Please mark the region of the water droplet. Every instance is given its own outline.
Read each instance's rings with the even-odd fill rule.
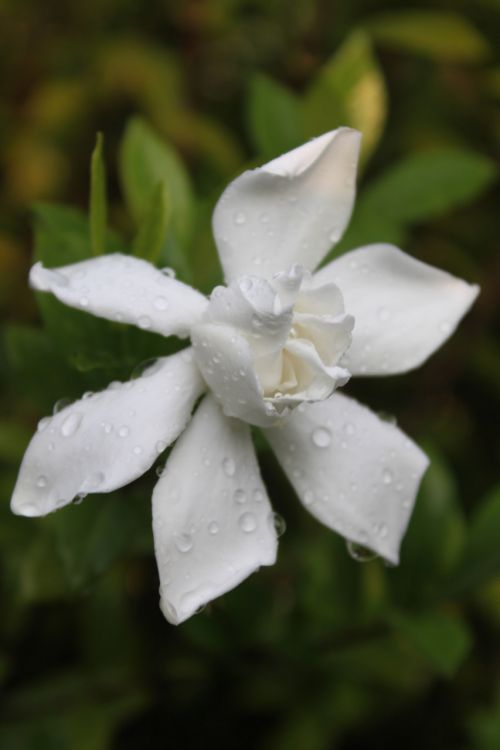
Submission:
[[[355,428],[353,424],[351,423],[345,423],[343,427],[344,432],[348,435],[353,435],[355,431]]]
[[[255,489],[253,492],[253,500],[256,502],[262,502],[265,498],[264,493],[259,489]]]
[[[378,311],[378,316],[379,320],[383,322],[388,320],[390,317],[390,312],[387,308],[383,307],[380,307]]]
[[[311,489],[307,489],[304,494],[303,499],[305,505],[308,506],[312,505],[315,499],[315,497],[314,493]]]
[[[47,477],[43,475],[39,475],[36,481],[36,486],[39,488],[44,488],[47,486],[48,482]]]
[[[161,464],[163,465],[158,465],[155,470],[156,475],[160,478],[163,474],[165,469],[165,465]]]
[[[60,399],[54,404],[53,409],[53,413],[54,415],[60,412],[64,409],[66,408],[73,403],[72,399],[68,398],[69,397],[65,397]]]
[[[283,517],[279,513],[273,512],[269,514],[269,520],[270,524],[274,527],[277,537],[281,537],[285,533],[286,529],[286,523]]]
[[[226,476],[230,477],[234,476],[235,472],[236,469],[235,464],[232,458],[224,458],[222,462],[222,464],[223,470],[226,475]]]
[[[362,563],[371,561],[377,558],[377,555],[371,550],[355,542],[348,540],[346,544],[349,555],[355,560]]]
[[[156,444],[156,449],[157,453],[161,453],[166,449],[167,445],[165,441],[158,441]]]
[[[236,503],[241,504],[245,503],[247,498],[247,497],[246,493],[244,489],[237,489],[234,493],[234,499]]]
[[[74,412],[65,418],[61,426],[61,434],[65,437],[70,437],[74,435],[78,429],[81,423],[83,415],[77,412]]]
[[[239,226],[244,225],[246,222],[246,216],[244,212],[240,211],[239,211],[234,214],[233,220],[235,224]]]
[[[51,421],[51,417],[45,417],[39,420],[37,427],[37,431],[41,432],[46,429],[49,425]]]
[[[388,485],[392,484],[393,480],[393,472],[387,467],[383,469],[382,474],[382,479],[384,484]]]
[[[138,327],[144,330],[151,328],[151,320],[148,316],[144,315],[145,316],[140,316],[137,321],[137,323]]]
[[[331,443],[331,433],[327,428],[323,427],[318,427],[313,431],[312,436],[312,441],[316,447],[323,448],[327,448]]]
[[[102,421],[101,426],[103,430],[106,434],[110,434],[112,431],[112,426],[110,423],[106,422],[103,422]]]
[[[253,286],[253,280],[249,277],[243,277],[239,283],[240,289],[242,292],[246,293],[250,291],[252,291],[251,290]]]
[[[254,531],[257,527],[257,520],[254,514],[248,512],[242,514],[239,519],[239,526],[241,530],[245,533],[250,533]]]
[[[448,335],[451,331],[452,327],[449,321],[442,321],[439,326],[439,330],[443,333]]]
[[[123,425],[118,429],[118,433],[119,437],[124,438],[128,436],[129,432],[129,428],[127,425]]]
[[[78,493],[73,501],[73,504],[76,505],[80,505],[87,496],[87,493],[80,492],[82,493]]]
[[[380,411],[376,413],[381,420],[390,424],[397,425],[397,420],[396,416],[384,411]]]
[[[219,525],[214,521],[208,524],[208,530],[211,535],[215,535],[217,534],[219,530]]]
[[[173,268],[169,267],[165,267],[161,269],[160,268],[161,273],[166,276],[170,278],[176,278],[176,272]]]
[[[386,538],[388,535],[388,528],[386,524],[381,524],[379,530],[379,536],[382,538]]]
[[[180,553],[187,553],[192,549],[193,545],[193,540],[191,535],[187,533],[183,533],[178,536],[175,540],[175,544]]]
[[[36,517],[40,515],[40,514],[36,505],[27,503],[17,508],[17,513],[26,517]]]
[[[138,455],[142,454],[143,450],[141,446],[140,445],[136,445],[133,449],[133,453],[136,455]]]
[[[87,307],[89,303],[88,297],[82,296],[79,301],[81,307]]]
[[[168,302],[165,297],[161,296],[157,296],[159,297],[156,297],[153,303],[154,308],[159,311],[165,311],[168,307],[169,306]]]

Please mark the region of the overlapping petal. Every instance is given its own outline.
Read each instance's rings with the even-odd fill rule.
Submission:
[[[78,495],[93,492],[107,492],[127,484],[141,475],[149,468],[163,450],[176,439],[187,423],[196,400],[204,390],[204,384],[193,361],[191,348],[175,355],[160,359],[139,378],[123,383],[112,384],[107,390],[79,400],[51,417],[43,419],[25,454],[11,502],[11,509],[18,514],[28,516],[44,515],[70,502]]]
[[[95,315],[115,321],[127,323],[168,336],[173,334],[182,337],[188,336],[191,326],[199,321],[208,303],[206,298],[188,285],[166,275],[144,260],[120,254],[109,254],[55,269],[47,269],[40,263],[34,264],[30,274],[30,284],[39,291],[50,291],[63,303],[86,311]]]
[[[320,403],[300,405],[280,426],[266,430],[267,437],[279,461],[303,504],[318,520],[347,538],[371,549],[392,563],[398,563],[400,543],[409,520],[421,478],[428,465],[428,459],[422,451],[394,425],[383,421],[368,409],[352,399],[336,393],[332,397]]]
[[[323,135],[266,164],[260,168],[243,173],[226,190],[217,204],[213,219],[213,229],[225,277],[228,282],[245,274],[257,274],[268,278],[298,262],[313,270],[342,234],[350,218],[355,194],[355,178],[361,133],[349,128],[340,128]]]
[[[352,345],[343,361],[353,375],[386,375],[406,372],[420,365],[448,339],[477,296],[479,289],[441,270],[421,262],[388,244],[374,244],[345,254],[321,269],[314,276],[315,283],[334,282],[342,291],[347,311],[355,317]]]
[[[196,326],[192,330],[191,337],[196,360],[205,380],[226,416],[239,418],[248,423],[260,426],[270,426],[280,415],[274,406],[264,400],[262,387],[257,377],[253,350],[247,340],[236,328],[208,323]]]
[[[270,505],[260,474],[248,426],[240,421],[226,418],[213,398],[206,396],[187,429],[175,446],[153,494],[153,525],[156,555],[160,578],[161,607],[167,619],[175,625],[188,618],[201,606],[233,588],[262,565],[272,565],[276,560],[277,540]]]

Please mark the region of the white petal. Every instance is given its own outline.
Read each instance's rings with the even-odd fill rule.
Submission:
[[[245,172],[228,187],[217,204],[213,219],[214,233],[226,280],[229,281],[244,274],[258,274],[269,278],[276,272],[285,270],[295,263],[300,263],[309,269],[315,268],[328,251],[340,238],[350,218],[355,194],[355,178],[361,133],[347,128],[339,128],[303,145],[257,169]]]
[[[246,338],[255,354],[262,355],[281,350],[290,330],[292,318],[292,306],[283,306],[279,294],[268,281],[259,277],[244,276],[226,287],[216,287],[211,295],[209,304],[203,321],[237,328]]]
[[[206,396],[189,426],[174,448],[153,494],[153,525],[156,553],[161,585],[161,608],[167,619],[174,625],[184,621],[203,605],[233,588],[262,565],[271,565],[276,561],[277,541],[270,504],[260,474],[248,426],[239,421],[226,418],[212,397]]]
[[[479,289],[443,271],[418,261],[393,246],[385,244],[374,244],[345,254],[323,268],[313,278],[320,283],[335,282],[343,294],[346,311],[355,317],[352,345],[343,361],[353,375],[382,375],[406,372],[420,365],[448,339],[477,296]]]
[[[238,330],[229,326],[210,324],[194,326],[191,337],[197,363],[209,387],[222,408],[226,416],[239,418],[246,422],[260,426],[270,426],[280,416],[272,404],[264,401],[262,387],[257,378],[253,351],[246,339]]]
[[[110,254],[55,269],[47,269],[40,263],[34,264],[30,274],[30,283],[36,290],[52,292],[59,300],[68,305],[114,321],[127,323],[168,336],[173,334],[182,337],[187,337],[193,324],[199,321],[208,303],[205,297],[189,286],[166,275],[144,260],[120,254]]]
[[[204,384],[192,359],[192,350],[188,349],[173,356],[160,359],[139,378],[125,383],[113,383],[107,390],[76,402],[49,418],[43,419],[26,452],[11,502],[12,512],[27,516],[44,515],[70,502],[79,494],[111,491],[132,481],[144,473],[164,449],[175,440],[187,423],[195,401],[203,391]]]
[[[368,409],[350,398],[336,393],[324,402],[299,406],[280,426],[266,430],[266,435],[280,463],[305,507],[320,521],[346,538],[371,549],[390,562],[397,563],[399,558],[399,547],[410,517],[421,478],[428,465],[428,459],[422,451],[394,425],[383,421]]]

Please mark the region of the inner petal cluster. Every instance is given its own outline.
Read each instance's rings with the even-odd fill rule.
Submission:
[[[339,363],[350,345],[354,318],[345,312],[342,294],[334,283],[315,286],[313,277],[298,264],[289,270],[275,274],[270,280],[250,275],[241,277],[226,287],[217,287],[213,292],[202,323],[193,330],[193,343],[200,369],[226,413],[263,426],[271,420],[287,413],[301,402],[323,400],[350,378],[350,372]],[[251,410],[263,412],[258,418],[249,416],[248,397],[249,387],[255,391]],[[235,372],[234,363],[239,359],[247,365]]]

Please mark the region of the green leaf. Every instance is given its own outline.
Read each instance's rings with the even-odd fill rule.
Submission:
[[[382,14],[367,23],[367,27],[375,40],[388,45],[423,54],[437,60],[462,63],[483,61],[489,52],[489,46],[485,39],[471,23],[463,16],[452,12],[425,10],[401,10]]]
[[[158,261],[164,244],[171,213],[169,199],[165,189],[165,183],[160,181],[153,192],[150,203],[145,213],[134,242],[133,249],[135,255],[154,263]]]
[[[150,527],[150,518],[148,504],[143,502],[145,498],[140,494],[135,496],[128,492],[101,496],[88,496],[80,505],[72,505],[61,510],[50,519],[55,531],[57,547],[69,585],[76,590],[80,589],[102,573],[116,560],[125,555],[150,552],[152,541]]]
[[[303,136],[301,127],[299,103],[294,94],[285,87],[267,76],[258,73],[251,79],[247,99],[247,118],[250,135],[254,145],[259,154],[265,158],[270,159],[294,148],[302,142]]]
[[[347,125],[363,132],[362,157],[365,161],[376,147],[382,133],[386,117],[387,105],[387,97],[384,78],[373,52],[369,37],[360,30],[351,35],[320,72],[305,97],[303,105],[304,126],[307,136],[314,136],[342,125]]]
[[[407,533],[402,545],[400,565],[396,568],[388,570],[388,579],[393,591],[393,596],[400,606],[413,606],[417,603],[436,601],[443,593],[448,575],[461,553],[465,532],[465,524],[459,502],[456,482],[452,473],[441,456],[436,451],[427,449],[431,461],[421,485]]]
[[[171,210],[173,230],[181,243],[186,244],[190,238],[192,211],[192,192],[187,172],[174,150],[170,147],[140,118],[133,118],[128,124],[121,144],[119,165],[121,181],[128,207],[137,225],[140,226],[151,204],[153,194],[159,183],[163,183],[166,216]]]
[[[500,573],[500,486],[497,486],[481,504],[472,519],[465,547],[459,562],[451,577],[450,586],[452,591],[473,591],[479,586]]]
[[[91,181],[90,204],[90,242],[92,255],[96,256],[105,252],[107,216],[107,203],[105,166],[103,158],[103,138],[102,133],[98,133],[97,138],[96,145],[91,158]]]
[[[437,673],[450,679],[457,671],[471,650],[473,639],[470,629],[461,617],[437,610],[436,612],[420,613],[411,615],[399,613],[393,615],[389,618],[393,625],[405,635],[421,653]]]
[[[423,222],[455,209],[472,201],[491,184],[496,175],[494,163],[483,155],[463,149],[442,148],[410,155],[370,183],[360,195],[351,224],[337,251],[373,242],[400,242],[408,226],[414,223]]]

